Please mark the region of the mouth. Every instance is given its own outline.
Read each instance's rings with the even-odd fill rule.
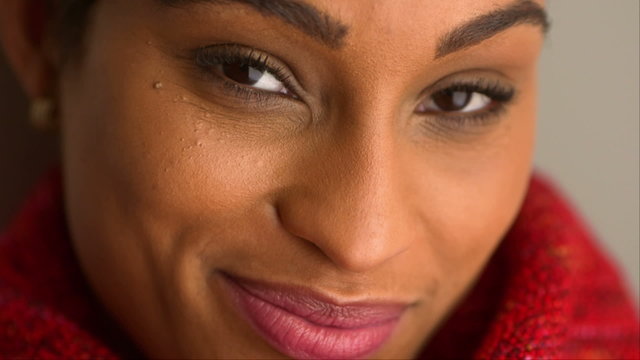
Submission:
[[[240,313],[265,340],[280,352],[293,358],[308,359],[324,358],[329,359],[355,359],[364,357],[374,352],[389,338],[408,305],[388,303],[359,303],[337,304],[330,299],[306,289],[266,284],[221,273],[226,289]]]

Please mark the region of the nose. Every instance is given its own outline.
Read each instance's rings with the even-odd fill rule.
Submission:
[[[294,176],[296,180],[284,193],[277,206],[282,226],[297,238],[312,243],[340,269],[353,272],[364,272],[375,269],[408,250],[412,240],[411,212],[408,206],[409,189],[402,182],[402,164],[393,138],[388,132],[363,129],[356,129],[321,144],[303,156]]]

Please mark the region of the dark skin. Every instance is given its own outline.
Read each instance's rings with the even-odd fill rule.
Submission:
[[[464,48],[438,57],[438,42],[446,33],[482,14],[513,5],[513,0],[405,0],[349,1],[305,0],[349,29],[337,46],[330,46],[286,22],[243,4],[192,4],[174,8],[149,0],[98,1],[92,10],[80,57],[63,63],[53,40],[36,42],[26,36],[24,16],[32,5],[23,0],[9,0],[1,4],[3,45],[29,97],[52,95],[57,101],[69,225],[78,258],[95,292],[146,354],[155,357],[204,358],[234,357],[263,358],[281,357],[236,312],[219,287],[218,270],[257,280],[312,288],[337,302],[379,300],[410,303],[393,335],[372,357],[401,358],[414,356],[475,279],[515,217],[526,189],[531,169],[536,103],[536,64],[543,38],[540,26],[529,23],[516,24]],[[267,71],[254,62],[262,82],[240,84],[246,74],[236,59],[247,54],[268,56]],[[451,87],[469,98],[466,105],[450,111],[445,106],[455,104]]]

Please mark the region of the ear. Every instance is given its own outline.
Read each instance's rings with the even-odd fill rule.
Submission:
[[[33,99],[37,97],[50,96],[54,86],[55,70],[51,54],[52,36],[48,33],[51,29],[51,7],[47,0],[1,0],[0,5],[0,41],[7,59],[28,96]]]

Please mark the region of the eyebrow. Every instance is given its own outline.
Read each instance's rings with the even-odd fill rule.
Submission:
[[[289,0],[157,0],[162,4],[177,7],[191,3],[228,4],[236,3],[250,6],[261,14],[267,16],[274,16],[278,18],[282,21],[293,26],[299,30],[329,47],[334,49],[342,46],[344,38],[348,33],[349,28],[343,23],[311,5],[301,1]]]
[[[485,40],[514,26],[522,24],[529,24],[542,27],[541,28],[545,35],[550,26],[549,20],[546,12],[542,6],[530,0],[517,0],[506,7],[495,10],[483,15],[478,16],[474,18],[444,35],[438,42],[436,53],[434,59],[438,59],[457,51],[476,45]]]

